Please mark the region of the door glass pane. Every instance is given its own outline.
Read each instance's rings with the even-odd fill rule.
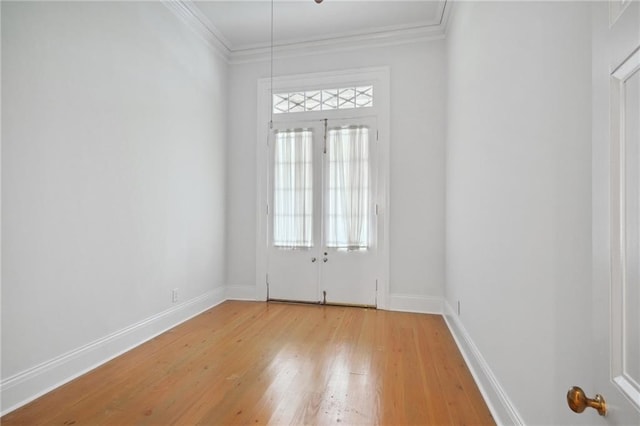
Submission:
[[[273,211],[273,245],[277,247],[290,248],[307,248],[313,245],[313,184],[312,131],[307,129],[296,129],[275,132],[274,151]]]
[[[636,386],[640,388],[640,71],[636,71],[624,84],[624,110],[625,170],[625,263],[623,295],[623,322],[624,372],[627,378],[634,382]]]
[[[367,249],[370,244],[371,200],[369,128],[362,126],[329,129],[327,136],[327,174],[326,203],[325,238],[327,247],[345,249]]]

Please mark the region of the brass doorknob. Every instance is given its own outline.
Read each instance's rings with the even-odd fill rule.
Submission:
[[[582,389],[578,386],[574,386],[567,392],[567,402],[572,411],[577,413],[581,413],[588,407],[596,409],[601,416],[605,416],[607,412],[606,403],[603,397],[598,394],[592,399],[587,397]]]

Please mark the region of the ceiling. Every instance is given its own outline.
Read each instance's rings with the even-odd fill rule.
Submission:
[[[274,45],[279,46],[295,45],[301,43],[376,35],[383,33],[438,27],[442,22],[446,0],[324,0],[320,5],[311,0],[273,0],[273,33]],[[271,24],[272,4],[270,0],[248,0],[216,1],[190,1],[191,8],[196,9],[200,20],[230,52],[236,52],[267,47],[271,42]]]

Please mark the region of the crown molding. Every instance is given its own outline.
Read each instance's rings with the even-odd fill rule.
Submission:
[[[368,48],[383,47],[444,39],[444,29],[439,25],[434,25],[397,30],[363,34],[353,36],[328,38],[326,39],[275,45],[273,49],[273,58],[278,59],[339,52]],[[270,60],[271,54],[270,46],[250,49],[231,51],[230,56],[230,64],[238,64],[265,61]]]
[[[162,0],[163,4],[175,15],[189,26],[218,54],[229,64],[238,64],[267,61],[272,58],[277,59],[340,52],[366,48],[383,47],[444,39],[449,19],[452,0],[446,0],[442,3],[439,22],[429,23],[416,26],[399,26],[379,29],[375,32],[351,34],[340,34],[321,39],[295,40],[274,45],[272,50],[270,45],[251,46],[238,48],[234,47],[200,10],[191,0]]]
[[[440,25],[445,36],[445,39],[448,33],[455,15],[456,1],[452,0],[448,0],[444,2],[443,7],[442,16]]]
[[[328,33],[322,37],[317,36],[313,37],[287,38],[281,41],[275,40],[274,46],[304,45],[304,44],[327,40],[348,40],[355,37],[370,36],[374,34],[395,33],[406,30],[410,30],[438,26],[440,22],[440,18],[436,19],[438,20],[417,22],[410,24],[397,25],[373,28],[369,30],[362,30],[333,33]],[[237,45],[231,45],[229,49],[233,52],[237,52],[255,50],[270,48],[270,43],[268,40],[263,42]],[[440,11],[437,16],[441,16]]]
[[[212,48],[214,52],[220,55],[225,61],[229,62],[231,54],[230,43],[221,33],[199,9],[195,6],[191,0],[161,0],[164,5],[177,17],[193,30]]]

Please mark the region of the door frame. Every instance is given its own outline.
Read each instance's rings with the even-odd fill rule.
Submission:
[[[378,237],[378,253],[380,261],[377,265],[378,284],[377,289],[377,307],[383,309],[388,309],[389,289],[389,198],[390,82],[390,67],[376,67],[349,70],[291,75],[259,79],[257,86],[256,181],[256,291],[255,296],[256,300],[266,301],[268,297],[267,275],[268,229],[267,217],[268,193],[268,174],[270,122],[272,118],[271,109],[271,93],[368,85],[373,85],[374,102],[372,107],[349,110],[339,110],[338,115],[332,111],[301,113],[294,113],[300,120],[330,118],[338,118],[347,111],[348,115],[377,116],[378,138],[377,144],[378,160],[378,192],[376,202],[378,206],[378,220],[381,226]]]

